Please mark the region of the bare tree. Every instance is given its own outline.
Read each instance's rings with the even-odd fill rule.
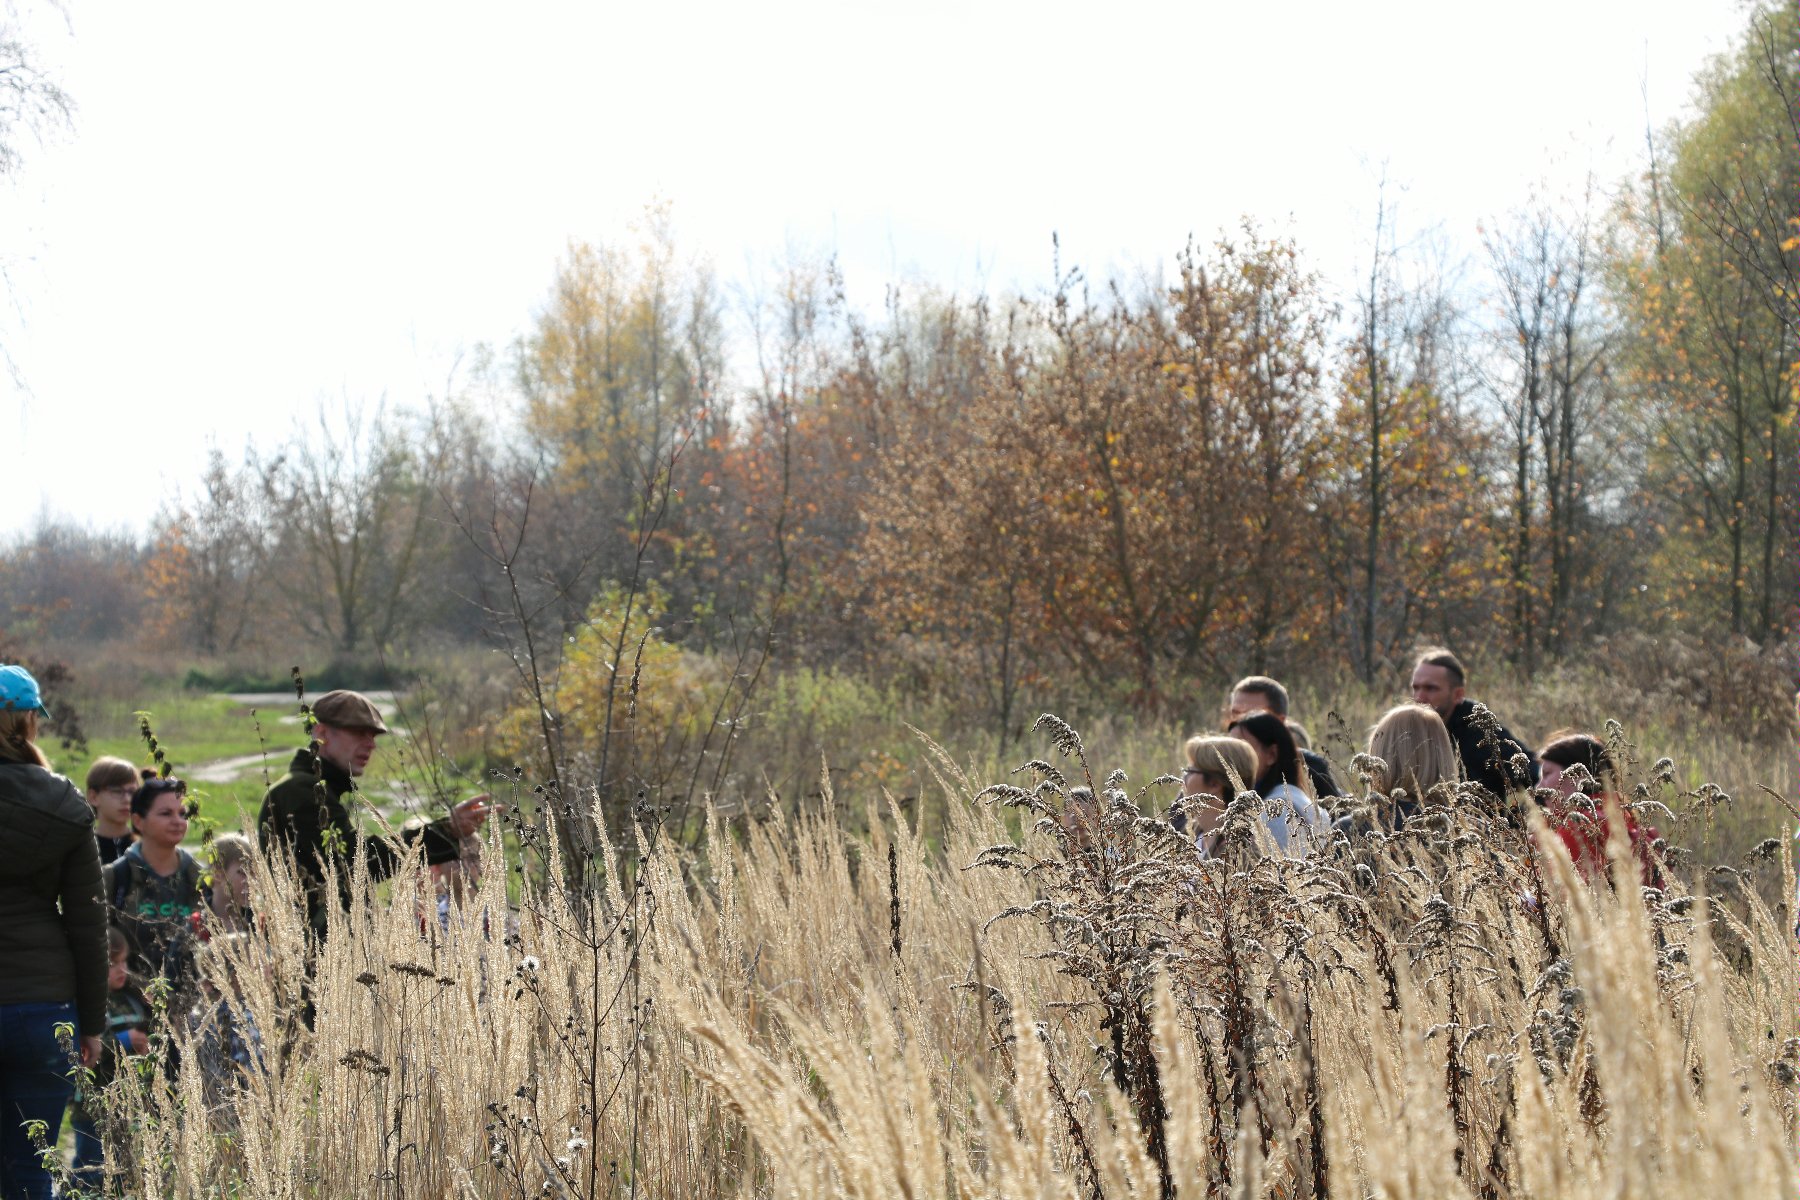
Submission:
[[[1514,216],[1506,226],[1483,234],[1494,281],[1499,320],[1487,373],[1489,389],[1505,425],[1511,462],[1511,525],[1507,558],[1515,661],[1529,674],[1537,668],[1540,651],[1561,652],[1568,643],[1572,618],[1571,603],[1580,565],[1577,549],[1597,465],[1586,454],[1606,405],[1605,372],[1608,335],[1599,317],[1592,232],[1589,219],[1589,195],[1577,213],[1567,217],[1542,204]]]
[[[237,649],[252,634],[272,548],[272,531],[266,507],[267,494],[251,464],[233,469],[215,446],[191,496],[179,493],[165,505],[158,519],[148,574],[164,614],[164,626],[206,654]]]
[[[69,127],[75,107],[71,98],[40,64],[36,49],[25,39],[16,5],[10,1],[0,8],[0,179],[15,172],[23,159],[21,143],[25,138],[41,141],[51,133]]]
[[[265,500],[279,529],[273,601],[303,629],[327,641],[335,653],[348,656],[369,648],[387,648],[419,625],[424,610],[417,602],[427,558],[443,530],[438,488],[456,436],[453,415],[439,406],[414,419],[390,417],[383,406],[370,411],[350,402],[336,425],[322,409],[313,428],[301,428],[277,456],[260,465]]]
[[[1451,579],[1480,574],[1454,570],[1454,565],[1483,557],[1480,539],[1468,535],[1464,522],[1481,516],[1488,500],[1480,480],[1486,450],[1483,424],[1463,409],[1461,364],[1465,323],[1453,300],[1452,270],[1441,247],[1428,236],[1402,240],[1384,182],[1378,198],[1367,276],[1350,301],[1351,323],[1340,347],[1322,543],[1330,560],[1326,583],[1341,599],[1340,624],[1353,670],[1370,680],[1426,626],[1445,622],[1449,612],[1471,600]]]

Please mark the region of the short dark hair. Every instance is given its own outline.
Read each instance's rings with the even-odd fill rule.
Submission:
[[[1254,675],[1243,678],[1233,686],[1232,693],[1249,692],[1262,696],[1267,702],[1264,706],[1265,710],[1279,716],[1285,717],[1289,708],[1289,698],[1287,690],[1279,681],[1266,676]]]
[[[159,797],[166,794],[185,796],[187,789],[185,781],[171,777],[149,778],[134,792],[131,802],[131,813],[135,816],[142,817],[147,815]]]
[[[1415,663],[1415,670],[1418,666],[1429,665],[1443,668],[1449,672],[1458,688],[1466,686],[1466,674],[1465,669],[1459,658],[1446,647],[1430,647],[1421,651]]]

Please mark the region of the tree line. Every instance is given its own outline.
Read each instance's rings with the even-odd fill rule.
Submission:
[[[1401,233],[1383,196],[1360,278],[1335,297],[1295,241],[1251,222],[1183,248],[1161,278],[1097,281],[1062,265],[1046,295],[972,297],[894,288],[880,313],[858,311],[831,263],[789,263],[740,301],[679,249],[665,209],[616,244],[571,246],[527,334],[421,411],[333,405],[279,445],[223,454],[168,499],[145,541],[46,522],[6,550],[0,578],[15,640],[154,635],[203,655],[243,659],[300,645],[346,660],[489,639],[553,676],[575,635],[625,611],[616,644],[582,656],[617,677],[629,668],[632,609],[649,621],[634,634],[717,660],[738,680],[771,665],[829,664],[946,696],[1000,730],[1018,727],[1028,701],[1072,680],[1107,703],[1153,710],[1243,672],[1380,675],[1421,640],[1444,641],[1530,674],[1623,633],[1775,643],[1796,620],[1796,328],[1800,323],[1800,137],[1792,8],[1768,6],[1697,83],[1696,115],[1648,138],[1644,172],[1609,189],[1530,204],[1483,226],[1478,254],[1464,265]]]

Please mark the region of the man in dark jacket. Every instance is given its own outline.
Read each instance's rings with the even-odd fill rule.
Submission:
[[[1480,784],[1497,797],[1504,798],[1509,791],[1534,786],[1540,772],[1533,753],[1489,713],[1485,721],[1475,718],[1475,702],[1465,698],[1466,672],[1458,657],[1445,648],[1430,648],[1419,655],[1411,677],[1412,700],[1435,709],[1443,719],[1461,760],[1465,779]],[[1521,754],[1526,760],[1522,770],[1514,764],[1513,759]]]
[[[1227,698],[1228,725],[1257,710],[1267,711],[1287,724],[1289,699],[1286,687],[1272,678],[1264,676],[1249,676],[1236,683]],[[1323,755],[1308,749],[1301,749],[1300,754],[1313,784],[1313,795],[1320,798],[1341,796],[1342,792],[1332,775],[1328,760]]]
[[[371,878],[377,881],[394,873],[412,844],[419,844],[429,865],[458,860],[460,839],[478,831],[490,812],[486,793],[457,804],[448,817],[403,832],[399,839],[361,833],[344,804],[375,750],[377,737],[389,731],[374,703],[358,692],[338,690],[321,695],[312,705],[313,726],[310,746],[297,751],[287,774],[268,789],[258,819],[259,842],[266,854],[279,843],[292,855],[308,888],[308,916],[314,931],[323,937],[328,909],[325,879],[327,863],[339,873],[339,904],[347,910],[350,902],[349,879],[356,859],[364,860]]]

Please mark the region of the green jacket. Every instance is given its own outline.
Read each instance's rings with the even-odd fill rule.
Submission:
[[[347,770],[324,759],[311,747],[297,751],[288,773],[267,790],[258,819],[259,842],[265,854],[279,843],[292,855],[308,887],[308,916],[314,930],[323,936],[327,914],[326,863],[333,863],[339,875],[339,904],[347,911],[350,904],[350,877],[354,861],[362,858],[372,879],[380,880],[394,873],[414,843],[420,845],[430,865],[459,859],[460,849],[446,819],[403,832],[398,840],[359,832],[343,800],[356,788]]]
[[[93,812],[72,782],[35,764],[0,761],[0,1004],[74,1001],[82,1035],[99,1035],[104,1031],[107,999],[107,911],[102,891]]]

